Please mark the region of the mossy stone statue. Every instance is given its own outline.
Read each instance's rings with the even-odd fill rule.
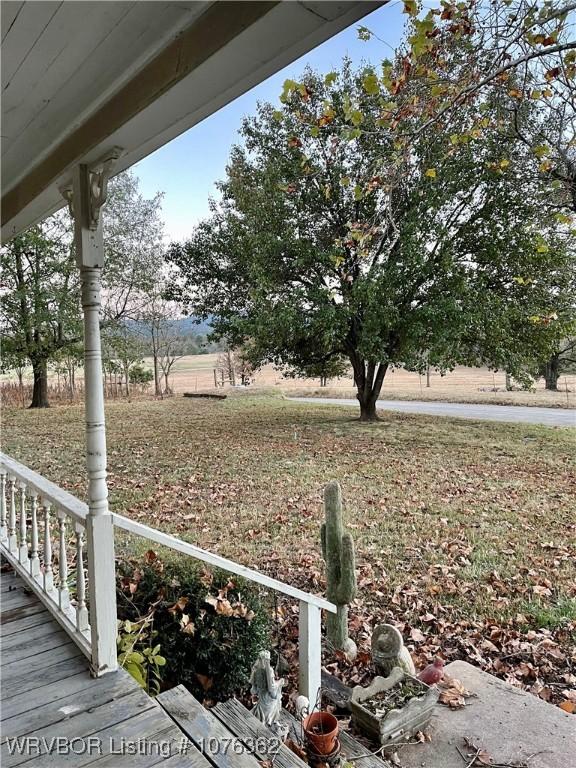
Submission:
[[[350,533],[344,530],[342,514],[342,496],[340,486],[337,482],[333,481],[326,486],[324,496],[325,520],[321,528],[321,538],[322,552],[326,565],[327,599],[337,605],[337,614],[328,613],[326,621],[326,638],[335,648],[343,651],[349,659],[354,659],[357,653],[356,644],[348,637],[348,605],[354,599],[356,592],[355,556],[353,540]]]

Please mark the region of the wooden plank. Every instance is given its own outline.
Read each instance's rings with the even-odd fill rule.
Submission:
[[[10,591],[16,588],[22,584],[22,583],[16,573],[12,571],[13,572],[2,572],[0,576],[0,593],[2,594]]]
[[[40,3],[25,3],[8,33],[3,41],[2,60],[3,67],[2,82],[3,91],[14,74],[22,64],[42,34],[61,4],[61,2],[48,1]],[[31,47],[28,41],[32,41]]]
[[[191,744],[186,755],[174,755],[161,763],[162,768],[188,768],[190,765],[193,768],[211,768],[211,765],[205,757]]]
[[[234,754],[234,747],[235,738],[222,724],[219,720],[199,703],[187,690],[184,686],[180,685],[160,694],[156,699],[181,729],[216,768],[259,768],[259,764],[255,757],[246,753]],[[204,749],[204,745],[210,745],[208,752]]]
[[[31,627],[21,627],[20,631],[13,632],[6,635],[2,634],[0,640],[1,647],[6,650],[28,642],[35,639],[37,640],[48,635],[53,634],[62,633],[61,627],[49,617],[48,620],[41,622],[39,625]]]
[[[116,763],[111,763],[117,768],[125,765],[118,752],[122,743],[132,742],[137,743],[141,740],[147,740],[157,733],[162,724],[162,716],[167,724],[169,720],[160,707],[154,705],[152,699],[152,708],[128,718],[110,727],[99,730],[92,734],[96,748],[90,752],[87,748],[84,755],[79,755],[72,752],[60,754],[55,750],[49,753],[32,754],[24,765],[28,768],[79,768],[96,763],[101,758],[112,754],[116,750]],[[82,738],[82,733],[74,736]]]
[[[51,686],[58,698],[51,698],[44,703],[39,693],[45,697],[45,687],[33,691],[34,708],[27,711],[18,706],[20,697],[8,700],[2,708],[2,738],[24,735],[40,728],[55,724],[93,708],[114,700],[134,691],[137,684],[127,673],[121,674],[111,673],[95,680],[86,674],[75,675],[67,679],[59,680]],[[30,704],[30,693],[25,694]]]
[[[36,603],[18,608],[13,608],[9,610],[5,610],[0,613],[0,625],[4,626],[10,622],[19,620],[25,617],[28,617],[42,612],[46,612],[45,606],[38,601]]]
[[[349,703],[352,693],[352,688],[346,685],[338,678],[322,669],[321,676],[322,695],[333,705],[341,709],[349,710]]]
[[[154,701],[140,688],[119,698],[94,707],[88,712],[82,712],[58,723],[56,727],[52,724],[35,730],[34,737],[49,740],[55,736],[67,739],[85,739],[99,731],[105,730],[147,710],[154,708]],[[1,746],[2,768],[11,768],[25,762],[29,756],[25,754],[10,754],[9,746],[5,743]]]
[[[128,675],[117,675],[113,673],[92,680],[83,674],[80,689],[76,686],[78,675],[72,677],[74,691],[68,686],[68,694],[42,705],[37,704],[36,691],[33,692],[34,702],[33,708],[6,719],[6,713],[2,707],[2,739],[14,736],[22,736],[58,723],[115,700],[134,692],[137,683]],[[63,688],[59,680],[56,686]]]
[[[21,9],[24,4],[25,3],[13,1],[11,2],[4,2],[0,4],[1,14],[1,18],[2,40],[3,41],[9,32]]]
[[[34,592],[39,604],[48,609],[52,616],[53,620],[60,625],[89,660],[92,656],[90,642],[86,634],[77,630],[76,627],[74,609],[70,607],[64,612],[60,611],[56,602],[57,596],[57,590],[52,590],[49,594],[41,590],[38,593]],[[19,572],[22,581],[34,591],[38,588],[37,582],[28,574]],[[13,555],[5,555],[12,562]]]
[[[9,666],[4,670],[1,679],[1,697],[2,701],[36,688],[41,680],[46,683],[59,679],[59,676],[66,677],[66,673],[75,674],[88,668],[85,658],[74,644],[70,642],[66,645],[54,650],[47,651],[34,657],[29,663],[19,662]]]
[[[166,715],[171,724],[168,728],[152,734],[146,738],[147,746],[151,754],[123,754],[121,758],[121,768],[144,768],[159,765],[163,768],[212,768],[207,760],[173,723]],[[115,754],[104,757],[91,764],[95,768],[119,768],[119,756]],[[164,757],[167,753],[169,753],[169,757]]]
[[[43,675],[41,679],[37,681],[39,687],[34,688],[34,703],[38,707],[58,701],[72,694],[81,692],[93,682],[88,670],[86,662],[79,669],[60,669],[55,679],[46,680],[47,675]],[[6,699],[2,702],[1,714],[3,719],[9,719],[27,711],[30,707],[30,693],[26,691]],[[107,675],[99,679],[106,680],[111,676]]]
[[[26,629],[37,628],[46,624],[53,625],[49,612],[41,606],[42,610],[33,613],[11,621],[0,621],[0,637],[5,638],[21,632]]]
[[[27,637],[20,642],[12,643],[7,648],[2,643],[2,650],[0,666],[3,672],[13,664],[22,661],[28,664],[39,654],[44,654],[47,650],[52,652],[62,646],[69,645],[69,637],[61,630],[39,637],[34,637],[27,633]],[[18,640],[19,635],[12,636],[12,638]]]
[[[277,739],[271,730],[254,716],[236,699],[231,699],[225,702],[220,703],[210,710],[214,714],[218,717],[225,726],[260,760],[269,760],[279,768],[305,768],[308,764],[303,762],[298,756]]]
[[[392,768],[390,763],[372,754],[367,754],[370,750],[344,730],[340,730],[339,737],[341,748],[341,755],[345,758],[351,760],[356,767],[360,768]],[[280,716],[280,722],[290,728],[289,736],[300,743],[302,739],[302,728],[301,723],[289,713],[283,709]]]
[[[2,614],[5,611],[10,611],[16,608],[28,606],[38,602],[38,600],[34,594],[26,592],[23,586],[14,590],[13,590],[2,596],[1,607]]]

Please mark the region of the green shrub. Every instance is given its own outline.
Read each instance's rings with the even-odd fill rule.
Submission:
[[[129,381],[133,384],[141,384],[145,385],[150,383],[154,377],[153,372],[143,364],[139,363],[135,363],[129,370]]]
[[[118,568],[118,617],[123,621],[139,622],[148,617],[153,628],[151,641],[167,662],[160,670],[163,689],[182,683],[198,698],[223,699],[247,690],[251,668],[260,650],[270,646],[270,618],[255,586],[217,570],[209,572],[190,558],[163,562],[150,550],[141,561],[120,561]]]

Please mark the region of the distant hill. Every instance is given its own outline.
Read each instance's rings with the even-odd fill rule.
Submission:
[[[211,325],[209,321],[202,321],[196,322],[196,318],[189,316],[174,321],[176,327],[179,333],[183,335],[206,336],[212,329]],[[126,325],[136,331],[143,331],[143,326],[141,322],[132,320],[126,320]]]
[[[213,329],[209,321],[200,320],[198,323],[196,318],[192,316],[182,318],[176,321],[181,333],[185,334],[188,333],[193,333],[197,335],[206,335]]]

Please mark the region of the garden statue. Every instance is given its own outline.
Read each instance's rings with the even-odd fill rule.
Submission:
[[[259,657],[253,665],[250,679],[251,685],[251,694],[257,696],[257,701],[251,711],[253,715],[266,725],[270,726],[279,719],[282,703],[282,688],[284,684],[284,678],[276,679],[270,663],[270,652],[265,650],[259,653]]]
[[[327,599],[337,605],[337,614],[329,613],[326,620],[327,639],[335,648],[343,651],[351,661],[355,658],[357,651],[356,644],[348,637],[348,604],[354,599],[356,592],[355,558],[353,541],[350,533],[344,531],[342,516],[342,499],[340,485],[334,481],[326,486],[324,495],[325,515],[326,519],[321,528],[321,543],[323,557],[326,563]]]
[[[388,624],[380,624],[374,629],[371,640],[372,656],[378,674],[388,677],[392,671],[394,667],[399,667],[408,674],[415,675],[416,673],[415,667],[408,649],[404,645],[402,636],[398,629],[392,625]]]

